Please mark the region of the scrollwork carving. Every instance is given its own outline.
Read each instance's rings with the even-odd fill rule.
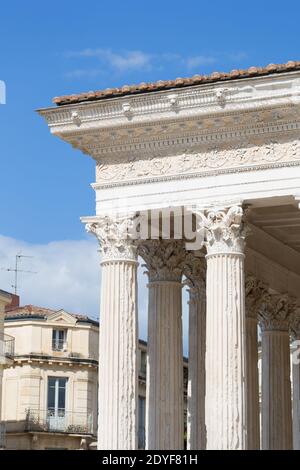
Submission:
[[[291,320],[294,313],[296,304],[295,299],[291,298],[286,294],[271,294],[267,292],[262,296],[259,308],[259,320],[262,331],[271,330],[288,331],[290,326]]]
[[[100,161],[97,164],[97,182],[112,182],[135,180],[151,177],[158,178],[166,176],[192,174],[196,172],[207,172],[211,170],[243,168],[245,166],[259,166],[275,164],[278,162],[287,162],[300,160],[300,143],[298,139],[291,142],[281,142],[273,140],[262,142],[250,142],[244,140],[240,145],[225,147],[223,145],[210,147],[200,151],[192,150],[188,148],[181,153],[171,155],[152,153],[147,155],[145,151],[142,156],[138,153],[120,157],[110,153],[109,157],[102,156]]]
[[[102,255],[102,262],[117,260],[137,261],[137,250],[136,241],[133,235],[135,214],[131,216],[113,217],[107,216],[96,222],[88,223],[86,225],[86,231],[95,235],[99,242],[100,246],[100,251]]]
[[[245,295],[246,313],[246,317],[251,318],[258,320],[258,315],[259,305],[262,297],[267,291],[267,286],[263,282],[259,280],[252,274],[247,274],[245,282]]]
[[[206,261],[204,257],[199,258],[194,254],[190,252],[187,252],[185,261],[184,270],[184,274],[186,277],[186,283],[189,288],[190,294],[190,300],[194,300],[195,297],[201,296],[206,297]]]
[[[300,340],[300,306],[297,306],[297,307],[291,319],[290,325],[290,329],[292,340]]]
[[[216,254],[231,253],[240,254],[244,253],[245,238],[247,234],[247,230],[244,223],[243,217],[244,213],[242,207],[238,206],[233,206],[228,209],[221,210],[217,209],[202,212],[200,211],[195,211],[199,222],[199,230],[204,230],[204,243],[207,249],[207,255]]]
[[[180,283],[184,268],[186,254],[183,241],[179,240],[146,240],[144,241],[140,241],[139,246],[139,254],[145,261],[148,272],[149,280],[150,282],[159,281],[176,281]]]

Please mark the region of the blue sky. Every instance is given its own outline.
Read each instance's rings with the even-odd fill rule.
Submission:
[[[86,0],[82,2],[65,0],[46,2],[30,0],[24,2],[11,0],[0,5],[0,79],[5,81],[7,89],[7,105],[0,105],[0,152],[1,164],[0,209],[1,214],[0,233],[9,244],[14,239],[16,243],[9,253],[0,247],[0,267],[13,261],[13,253],[19,246],[32,253],[33,247],[50,246],[52,242],[79,241],[87,238],[79,219],[80,215],[94,215],[94,194],[89,184],[94,181],[94,166],[92,160],[50,135],[46,124],[33,110],[50,105],[53,96],[139,82],[173,78],[211,72],[300,59],[299,23],[300,7],[298,1],[216,1],[212,2],[190,1],[104,1]]]
[[[93,1],[77,2],[68,0],[45,2],[31,0],[0,2],[0,79],[5,80],[7,88],[7,104],[0,107],[0,152],[2,177],[0,186],[1,234],[36,243],[44,243],[54,240],[83,238],[84,232],[78,216],[94,214],[94,194],[88,184],[94,180],[94,166],[92,161],[50,135],[46,125],[34,110],[51,104],[51,98],[57,95],[144,81],[173,78],[214,71],[299,59],[299,21],[300,9],[299,2],[253,1],[247,3],[239,1],[188,2],[170,1]]]

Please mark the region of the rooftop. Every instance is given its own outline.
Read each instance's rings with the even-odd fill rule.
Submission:
[[[1,289],[0,290],[0,295],[9,298],[7,299],[11,298],[11,294],[8,292]]]
[[[67,95],[53,98],[53,102],[58,106],[88,102],[126,96],[165,90],[194,86],[204,84],[215,83],[225,81],[263,76],[300,70],[300,61],[290,61],[284,64],[270,64],[264,67],[251,67],[247,69],[239,70],[233,70],[229,72],[214,72],[208,75],[195,75],[189,78],[178,78],[174,80],[159,81],[150,83],[141,83],[137,85],[125,85],[119,88],[108,88],[108,89],[77,94]]]
[[[6,321],[22,319],[37,319],[46,320],[48,317],[61,310],[55,310],[42,307],[36,306],[30,304],[25,306],[17,307],[13,308],[6,311],[5,316]],[[93,324],[98,325],[97,321],[92,319],[85,315],[75,314],[67,312],[68,313],[77,319],[78,322],[92,323]]]

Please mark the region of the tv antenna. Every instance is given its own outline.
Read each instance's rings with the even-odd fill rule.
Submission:
[[[14,290],[14,294],[17,295],[18,289],[18,274],[22,272],[23,273],[29,273],[36,274],[37,272],[26,270],[19,269],[19,264],[22,258],[33,258],[33,256],[24,255],[20,253],[18,253],[15,257],[15,267],[13,268],[1,268],[1,270],[9,271],[10,272],[14,272],[14,284],[11,286]]]

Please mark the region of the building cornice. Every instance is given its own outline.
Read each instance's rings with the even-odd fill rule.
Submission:
[[[79,134],[83,131],[92,131],[96,129],[108,129],[120,126],[125,128],[129,123],[131,128],[137,125],[142,125],[160,121],[180,121],[184,119],[216,116],[223,117],[233,114],[254,110],[266,110],[278,107],[292,107],[300,103],[300,71],[275,75],[238,80],[226,83],[217,83],[186,88],[159,92],[135,96],[115,98],[110,100],[81,103],[75,105],[37,110],[47,121],[52,132],[62,137],[68,134]]]
[[[98,367],[98,361],[93,359],[69,357],[58,357],[49,355],[39,354],[21,354],[14,356],[14,364],[29,363],[37,362],[38,364],[45,363],[49,365],[53,364],[66,366],[67,365],[74,365],[92,367]]]

